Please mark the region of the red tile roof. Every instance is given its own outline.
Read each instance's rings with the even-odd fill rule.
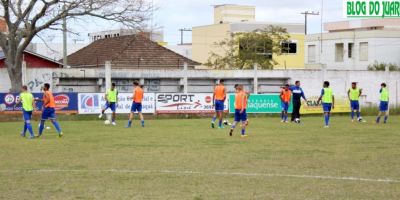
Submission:
[[[128,36],[123,36],[98,40],[92,43],[86,47],[68,56],[68,65],[72,67],[90,67],[103,66],[106,61],[112,61],[113,66],[131,68],[163,68],[183,66],[183,62],[187,62],[189,66],[196,66],[201,64],[176,53],[150,40],[144,36],[138,35],[130,35]]]

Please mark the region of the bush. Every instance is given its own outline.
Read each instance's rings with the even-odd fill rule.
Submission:
[[[389,71],[400,71],[400,67],[398,65],[391,63],[380,63],[376,61],[375,60],[374,64],[368,66],[368,70],[373,71],[385,71],[386,67],[389,67]]]

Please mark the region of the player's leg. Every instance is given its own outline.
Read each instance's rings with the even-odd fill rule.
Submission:
[[[354,122],[355,112],[355,110],[354,101],[350,101],[351,113],[351,118],[352,122]]]
[[[134,113],[131,108],[131,111],[129,115],[127,127],[126,125],[126,128],[131,128],[132,124],[132,121],[134,117]]]
[[[382,102],[381,100],[379,107],[379,112],[378,116],[376,120],[376,123],[379,124],[380,122],[381,117],[385,114],[387,110],[387,106],[386,106],[385,102]]]
[[[140,111],[138,114],[141,121],[141,126],[144,127],[145,125],[144,117],[142,112]]]
[[[50,114],[49,118],[51,121],[53,125],[58,133],[59,137],[62,137],[63,135],[61,127],[58,121],[57,122],[57,118],[55,112],[55,110],[54,109],[50,109]]]
[[[23,109],[23,114],[24,126],[23,130],[20,135],[22,136],[20,137],[25,137],[27,129],[26,118],[26,113]]]
[[[229,135],[232,136],[233,134],[233,132],[237,124],[237,123],[241,121],[240,116],[240,110],[235,110],[234,118],[234,122],[232,123]]]
[[[383,113],[380,111],[379,110],[378,116],[376,120],[376,123],[379,124],[380,122],[381,117]]]
[[[384,114],[385,118],[384,116],[384,124],[386,124],[389,116],[389,111],[386,111]]]
[[[42,134],[44,129],[45,122],[45,119],[41,119],[39,126],[38,135],[39,138]]]
[[[291,116],[291,120],[292,122],[295,121],[296,117],[297,117],[297,113],[299,109],[299,106],[297,102],[295,100],[293,103],[293,111]]]
[[[247,114],[245,110],[242,114],[241,112],[242,129],[241,132],[241,137],[247,137],[246,132],[247,122],[246,124],[247,120]]]
[[[217,112],[216,109],[212,119],[211,124],[211,128],[215,128],[215,122],[217,118]]]
[[[24,116],[25,120],[26,127],[30,134],[30,139],[33,139],[35,137],[34,134],[33,129],[31,123],[32,116],[32,112],[26,112],[26,116],[25,118]]]

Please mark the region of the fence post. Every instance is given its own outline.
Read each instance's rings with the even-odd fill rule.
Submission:
[[[184,93],[187,94],[188,92],[188,64],[186,61],[184,64],[184,69],[183,74],[184,72],[183,77],[184,75],[183,79]]]
[[[111,88],[111,63],[110,61],[106,61],[105,64],[105,81],[106,91],[109,88]]]
[[[22,85],[26,85],[27,83],[27,69],[26,62],[24,59],[22,62]]]
[[[253,85],[254,83],[253,88],[254,86],[253,90],[254,94],[258,94],[258,65],[256,64],[254,64],[254,74]]]

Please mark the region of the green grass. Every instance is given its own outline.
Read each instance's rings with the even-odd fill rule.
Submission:
[[[323,117],[309,117],[303,119],[303,124],[281,124],[278,119],[270,118],[251,119],[248,131],[250,138],[240,139],[238,128],[234,137],[228,137],[228,130],[209,129],[209,119],[150,120],[146,122],[147,128],[124,129],[125,121],[119,121],[118,127],[104,126],[102,121],[61,121],[65,137],[57,138],[53,128],[45,131],[43,138],[30,140],[19,137],[21,123],[0,123],[0,199],[190,199],[196,200],[207,199],[373,199],[400,199],[400,182],[379,182],[374,180],[383,179],[400,180],[400,125],[398,116],[391,117],[388,125],[374,125],[372,117],[366,117],[367,123],[350,123],[348,117],[333,117],[330,129],[322,129]],[[316,176],[349,177],[371,179],[371,181],[319,178]],[[305,175],[309,177],[299,177]]]

